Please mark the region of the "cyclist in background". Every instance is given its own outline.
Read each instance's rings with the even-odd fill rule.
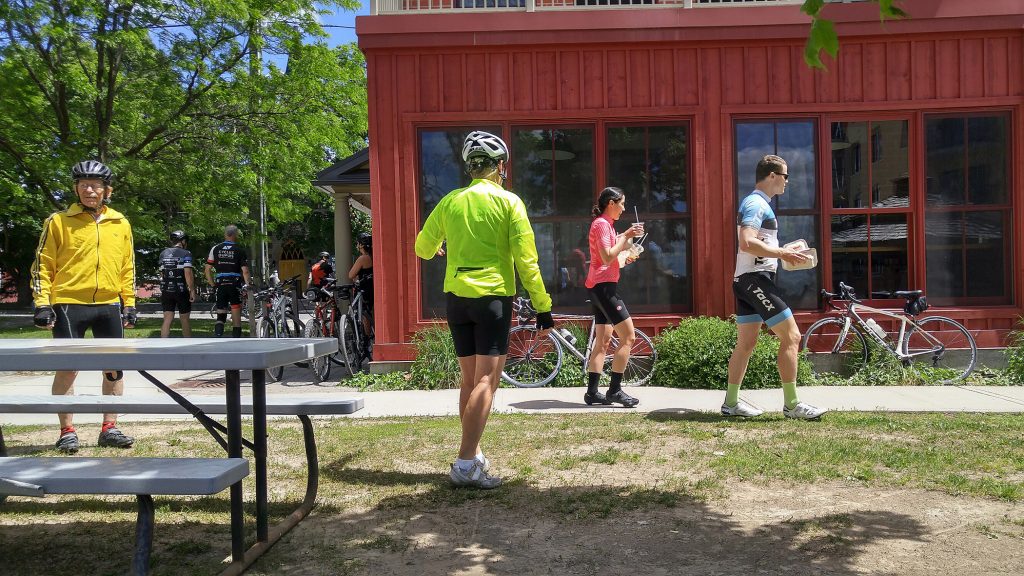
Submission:
[[[597,404],[608,405],[616,402],[626,407],[634,407],[639,404],[639,400],[627,394],[621,387],[622,378],[635,340],[635,328],[625,304],[617,294],[617,286],[620,276],[619,254],[630,249],[630,239],[644,235],[643,224],[634,224],[622,234],[615,233],[614,225],[625,209],[625,195],[621,189],[613,187],[603,189],[592,212],[594,217],[589,234],[590,264],[585,285],[589,292],[595,319],[594,345],[587,363],[588,379],[584,400],[587,405]],[[619,345],[613,357],[611,369],[611,380],[606,396],[597,390],[613,331],[618,335]],[[636,259],[632,255],[627,258],[627,264]]]
[[[133,328],[137,320],[135,305],[135,273],[132,229],[126,217],[110,207],[112,170],[100,162],[88,160],[75,164],[71,169],[77,201],[64,211],[51,214],[44,223],[31,273],[31,278],[35,308],[34,325],[52,330],[54,338],[83,338],[90,328],[95,338],[122,338],[124,327]],[[104,415],[98,446],[129,448],[135,439],[122,433],[116,426],[117,413],[109,413]],[[80,445],[71,413],[59,413],[60,435],[55,447],[60,451],[73,454],[79,450]],[[72,395],[78,371],[56,371],[51,391],[55,395]],[[123,395],[123,372],[103,371],[101,386],[103,395]]]
[[[190,318],[191,309],[196,295],[192,253],[186,249],[188,238],[184,231],[178,230],[170,234],[171,246],[160,253],[161,291],[161,305],[163,313],[163,323],[161,329],[161,338],[168,338],[175,311],[179,312],[183,338],[191,337]]]
[[[767,155],[758,162],[755,172],[756,188],[740,204],[737,221],[738,249],[733,287],[736,300],[737,343],[729,361],[726,397],[720,412],[726,416],[755,417],[764,411],[739,400],[739,390],[763,322],[779,338],[778,369],[784,393],[784,417],[806,420],[817,419],[827,411],[799,401],[796,389],[796,382],[800,332],[789,307],[782,297],[775,282],[779,257],[796,265],[809,259],[798,250],[781,248],[778,239],[778,222],[770,204],[771,198],[784,194],[789,175],[787,162],[779,156]]]
[[[308,286],[316,289],[317,299],[322,300],[329,297],[319,288],[323,288],[328,280],[334,278],[334,269],[330,262],[330,252],[323,251],[318,255],[319,260],[311,267],[307,282]]]
[[[474,130],[465,139],[462,152],[465,168],[472,181],[467,187],[454,190],[442,198],[428,217],[415,242],[415,252],[420,258],[429,259],[441,252],[442,243],[447,242],[447,262],[443,289],[447,298],[447,317],[461,372],[460,411],[462,434],[458,457],[450,467],[449,477],[453,485],[489,489],[498,487],[502,480],[487,473],[489,463],[479,447],[507,355],[512,314],[512,299],[516,292],[516,271],[538,310],[537,323],[541,337],[546,337],[554,323],[551,314],[552,301],[543,284],[533,232],[524,203],[519,197],[503,188],[509,156],[508,146],[498,136]]]
[[[354,282],[363,296],[362,300],[366,310],[369,314],[362,314],[363,332],[366,336],[371,334],[371,319],[373,308],[373,282],[372,239],[371,235],[363,233],[358,237],[357,246],[360,254],[348,272],[349,279]]]
[[[237,243],[238,229],[237,225],[227,225],[224,232],[224,241],[212,247],[207,258],[204,272],[208,283],[216,287],[216,302],[217,318],[214,335],[222,338],[229,305],[232,318],[232,337],[241,338],[241,310],[242,302],[241,295],[243,288],[251,282],[246,252]],[[215,267],[217,276],[212,275]]]

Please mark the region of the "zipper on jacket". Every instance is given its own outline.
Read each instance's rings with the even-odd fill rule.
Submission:
[[[99,284],[100,256],[100,237],[99,220],[94,217],[94,221],[96,232],[96,259],[95,282],[95,287],[93,299],[93,303],[96,304],[96,298],[98,294]]]
[[[455,272],[454,277],[457,277],[460,272],[466,272],[482,270],[485,269],[482,267],[457,267]]]

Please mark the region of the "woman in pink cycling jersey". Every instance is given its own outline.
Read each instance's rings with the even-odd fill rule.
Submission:
[[[583,399],[587,405],[618,403],[626,407],[635,407],[640,401],[628,395],[621,387],[622,378],[635,338],[634,325],[625,304],[616,293],[620,273],[619,254],[630,249],[630,239],[644,235],[643,224],[634,224],[622,234],[615,233],[614,225],[625,209],[625,196],[621,188],[609,187],[603,190],[593,211],[595,218],[590,228],[589,243],[591,258],[585,286],[589,292],[595,318],[595,330],[594,347],[588,360],[588,388]],[[606,395],[597,391],[613,329],[618,338],[619,345],[613,356],[610,386]],[[636,257],[630,256],[625,262],[632,262]]]

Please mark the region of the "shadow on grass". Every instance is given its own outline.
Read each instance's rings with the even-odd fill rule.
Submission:
[[[519,477],[492,491],[451,488],[445,473],[411,473],[350,468],[340,461],[327,464],[322,474],[331,482],[349,486],[379,485],[388,494],[367,511],[330,519],[317,510],[321,523],[344,521],[345,529],[335,537],[349,543],[343,548],[302,540],[315,549],[269,557],[260,564],[267,573],[277,573],[278,568],[294,565],[288,557],[316,557],[329,566],[359,556],[383,573],[421,574],[413,565],[430,567],[426,573],[565,574],[696,574],[746,575],[751,573],[855,575],[865,573],[859,562],[886,540],[923,541],[926,527],[910,516],[886,510],[862,510],[767,522],[752,530],[727,507],[707,504],[700,483],[674,482],[652,486],[583,485],[539,487]],[[301,531],[291,537],[299,542]]]
[[[732,421],[736,418],[731,419],[718,414],[682,408],[667,408],[650,412],[646,416],[647,419],[657,422],[687,421],[694,422],[715,422]]]
[[[535,400],[519,402],[508,404],[512,407],[525,410],[578,409],[582,411],[591,412],[600,409],[613,409],[630,410],[620,405],[597,405],[589,406],[581,400],[579,403],[567,402],[556,400]]]

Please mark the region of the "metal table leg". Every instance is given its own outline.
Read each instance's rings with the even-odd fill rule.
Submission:
[[[135,547],[131,569],[131,576],[144,576],[149,574],[150,568],[150,560],[155,520],[154,519],[155,514],[154,503],[151,495],[141,495],[137,495],[138,510]]]
[[[241,396],[240,387],[240,370],[226,370],[226,403],[228,438],[228,457],[233,458],[242,458]],[[232,563],[244,561],[244,526],[245,522],[243,504],[243,485],[240,481],[230,486],[231,509]]]
[[[267,459],[268,455],[267,440],[266,389],[266,370],[252,370],[253,409],[253,439],[256,474],[256,514],[257,542],[268,542],[268,497],[267,474]]]

